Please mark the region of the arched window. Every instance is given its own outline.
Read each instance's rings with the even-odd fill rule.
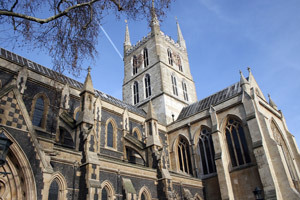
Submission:
[[[133,136],[138,139],[138,134],[135,130],[133,133]]]
[[[151,97],[151,90],[150,75],[148,74],[146,74],[144,79],[145,85],[145,91],[146,97],[147,99],[150,95]]]
[[[58,200],[59,194],[59,186],[56,179],[54,179],[51,184],[49,189],[48,200]]]
[[[149,65],[148,54],[148,49],[146,48],[144,48],[143,56],[144,58],[144,67],[147,67]]]
[[[178,157],[180,170],[189,174],[192,174],[191,155],[190,157],[189,145],[188,141],[182,137],[180,137],[178,144]]]
[[[187,87],[185,82],[183,80],[182,85],[182,87],[184,99],[186,101],[190,100],[188,98]]]
[[[173,66],[173,58],[172,53],[170,49],[167,50],[168,56],[168,61],[171,66]]]
[[[152,199],[151,196],[151,194],[149,190],[146,186],[144,186],[140,189],[138,197],[138,200],[148,200]]]
[[[107,126],[107,141],[106,145],[109,147],[114,147],[114,130],[113,126],[111,122],[109,122]]]
[[[200,133],[199,142],[198,144],[200,153],[200,162],[202,170],[202,174],[204,174],[204,175],[216,172],[216,168],[214,160],[214,148],[212,138],[210,131],[206,128],[203,128]]]
[[[285,141],[279,129],[273,121],[271,123],[271,127],[273,134],[273,136],[277,144],[281,150],[284,156],[284,159],[287,165],[288,169],[288,173],[289,173],[294,184],[296,189],[299,191],[300,191],[300,187],[299,180],[293,161],[292,157],[289,151]]]
[[[180,56],[177,56],[177,60],[179,71],[183,72],[182,62]]]
[[[226,125],[226,138],[232,164],[233,167],[243,165],[247,163],[250,163],[251,161],[247,144],[243,128],[241,123],[233,118],[229,118]]]
[[[134,104],[140,103],[139,102],[139,95],[138,82],[135,81],[133,85],[133,90],[134,100]]]
[[[43,97],[40,97],[36,100],[34,110],[33,117],[32,121],[33,125],[37,126],[42,127],[44,113],[45,103]]]
[[[108,192],[109,194],[107,187],[104,187],[102,190],[101,200],[108,200]]]
[[[134,55],[133,58],[133,75],[135,75],[138,71],[138,59],[136,55]]]
[[[173,92],[174,95],[178,96],[177,83],[176,78],[173,74],[171,77],[172,84]]]

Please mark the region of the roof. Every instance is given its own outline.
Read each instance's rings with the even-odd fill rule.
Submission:
[[[48,68],[38,64],[18,55],[11,52],[2,48],[0,48],[0,57],[18,64],[22,66],[25,66],[32,71],[39,73],[52,79],[60,82],[64,84],[68,83],[71,86],[81,91],[83,84],[73,79],[52,70]],[[146,115],[145,111],[132,105],[131,105],[111,96],[97,90],[95,90],[96,95],[101,97],[100,98],[112,104],[125,109],[126,108],[130,111],[140,115],[146,117]]]
[[[200,112],[209,108],[210,108],[211,105],[216,105],[221,103],[235,96],[241,92],[240,82],[238,82],[216,93],[201,100],[183,108],[180,113],[176,121],[181,120],[185,118],[189,117]]]

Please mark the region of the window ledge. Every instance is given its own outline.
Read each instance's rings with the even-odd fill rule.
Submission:
[[[231,167],[233,168],[229,171],[230,173],[233,172],[241,170],[255,166],[257,165],[253,163],[248,163],[246,164],[234,167]]]

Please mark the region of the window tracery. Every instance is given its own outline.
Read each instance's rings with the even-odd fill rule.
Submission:
[[[237,121],[236,119],[230,118],[229,118],[226,125],[226,137],[228,148],[230,155],[233,168],[234,167],[246,164],[251,162],[247,142],[245,136],[245,135],[241,122]]]
[[[173,66],[173,59],[172,52],[169,48],[167,51],[168,55],[168,61],[171,66]]]
[[[180,171],[190,174],[192,174],[191,155],[190,157],[189,145],[188,141],[182,137],[180,137],[179,140],[177,149],[178,153],[179,167]]]
[[[207,128],[202,128],[200,134],[198,145],[200,153],[200,162],[202,170],[202,174],[204,174],[204,175],[216,172],[216,168],[214,160],[214,153],[215,155],[214,149],[213,142],[212,138],[211,133]]]

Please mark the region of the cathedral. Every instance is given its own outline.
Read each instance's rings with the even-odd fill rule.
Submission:
[[[269,96],[266,100],[249,67],[247,76],[237,74],[237,82],[198,101],[192,74],[190,70],[186,45],[179,24],[177,23],[178,38],[176,42],[160,30],[160,25],[155,14],[152,14],[151,31],[136,44],[131,44],[128,25],[126,23],[124,46],[124,66],[123,97],[122,101],[95,89],[88,69],[84,84],[79,82],[2,48],[0,50],[0,157],[5,160],[0,163],[0,199],[31,200],[123,200],[179,199],[194,200],[241,200],[268,199],[293,200],[300,199],[300,154],[293,135],[289,132],[283,115]],[[4,152],[3,141],[11,141],[6,154]]]

